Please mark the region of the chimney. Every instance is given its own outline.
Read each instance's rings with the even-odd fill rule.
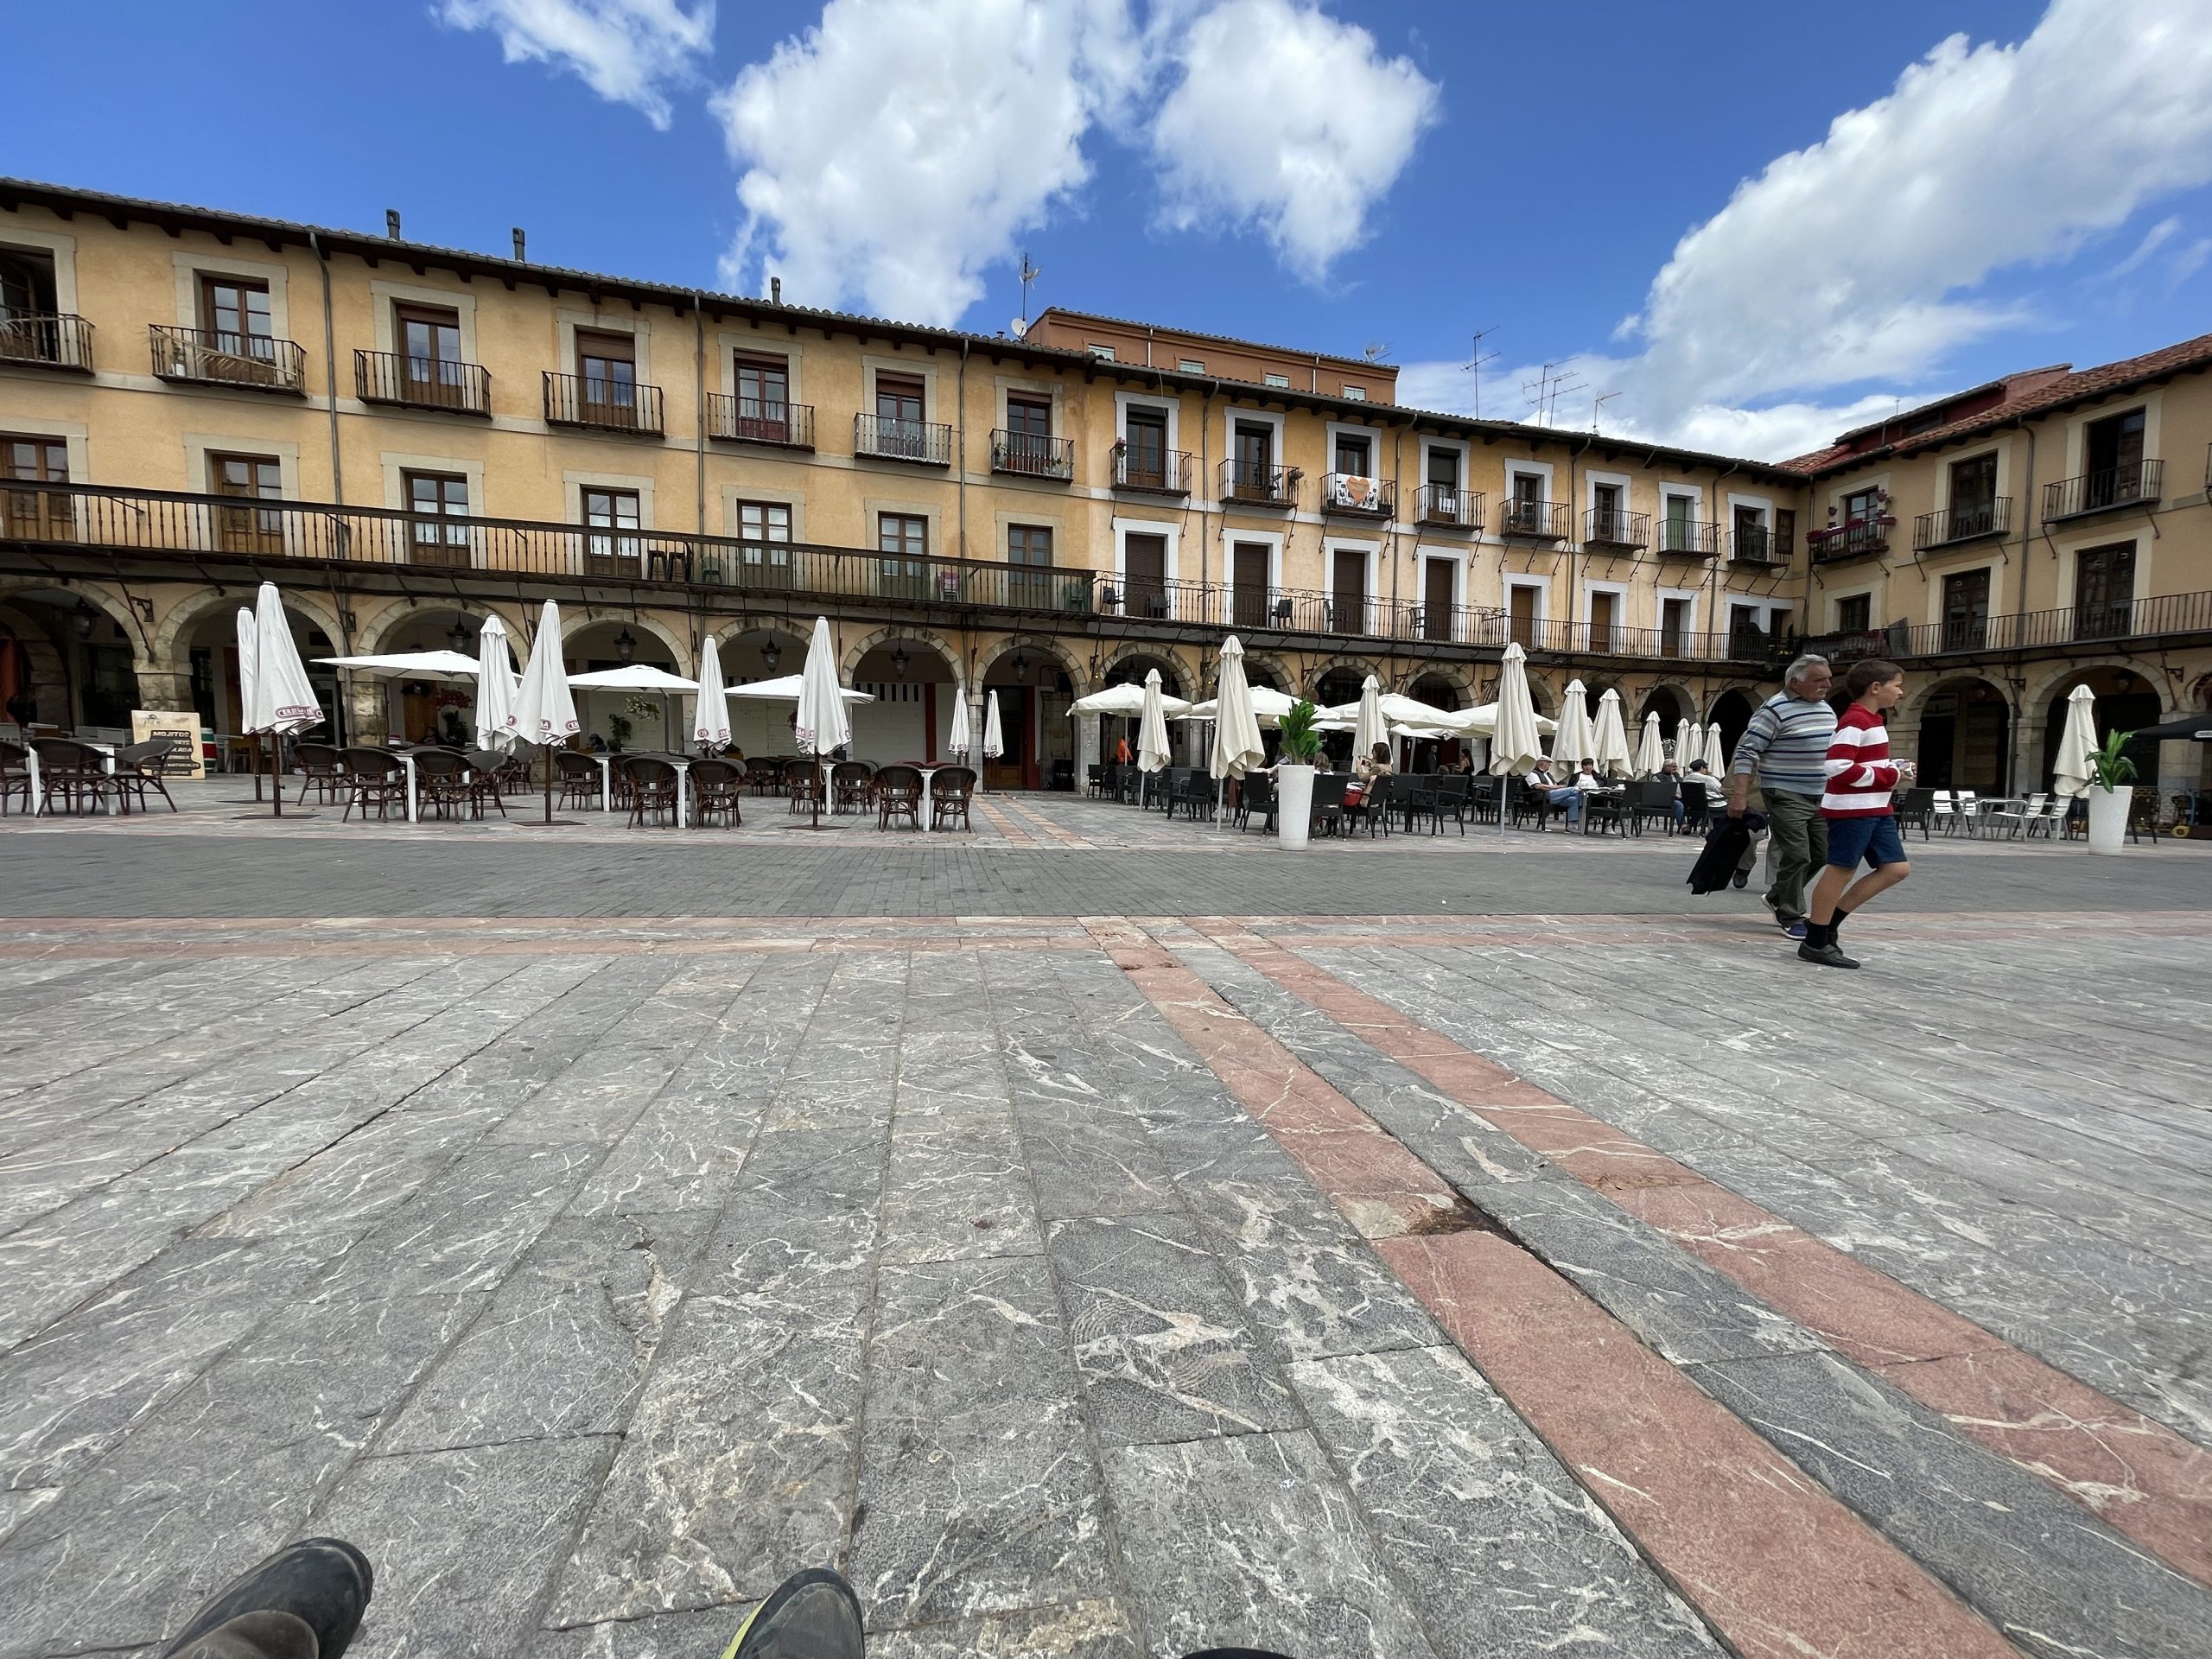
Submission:
[[[525,262],[525,239],[524,232],[522,227],[517,226],[512,230],[513,257],[517,263]]]
[[[772,302],[779,305],[782,304],[782,283],[779,276],[771,276],[771,296]]]
[[[385,212],[386,234],[388,238],[397,240],[401,238],[401,217],[397,209],[387,208]]]

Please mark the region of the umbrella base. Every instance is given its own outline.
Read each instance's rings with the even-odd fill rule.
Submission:
[[[302,822],[316,817],[319,814],[314,811],[290,810],[280,816],[266,810],[229,815],[235,821],[269,823]],[[249,802],[239,802],[235,804],[252,804]]]
[[[506,827],[524,830],[574,827],[578,827],[582,821],[557,817],[550,819],[535,818],[528,819],[517,817],[509,819]]]

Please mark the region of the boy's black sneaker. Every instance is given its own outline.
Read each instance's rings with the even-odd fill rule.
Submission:
[[[283,1547],[233,1580],[201,1607],[181,1633],[161,1651],[161,1659],[340,1659],[354,1637],[373,1589],[373,1573],[360,1550],[340,1539],[323,1537],[301,1541]]]
[[[861,1610],[855,1594],[841,1575],[829,1568],[808,1568],[789,1577],[750,1613],[726,1649],[721,1659],[862,1659],[864,1638]]]
[[[1859,962],[1843,953],[1840,947],[1833,944],[1816,945],[1807,942],[1799,944],[1798,954],[1801,960],[1827,967],[1856,970],[1860,965]]]

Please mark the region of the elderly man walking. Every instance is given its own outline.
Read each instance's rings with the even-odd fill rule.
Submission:
[[[1739,818],[1746,810],[1750,788],[1756,778],[1763,796],[1769,823],[1768,885],[1763,899],[1788,938],[1802,941],[1808,936],[1807,884],[1827,862],[1827,826],[1821,810],[1827,753],[1837,727],[1837,716],[1826,700],[1834,676],[1826,658],[1808,654],[1794,660],[1784,672],[1783,690],[1756,710],[1737,746],[1726,791],[1728,816]],[[1744,886],[1755,855],[1748,849],[1735,880]]]

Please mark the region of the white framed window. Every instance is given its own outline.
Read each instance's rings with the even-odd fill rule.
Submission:
[[[1091,342],[1087,344],[1086,349],[1090,356],[1096,359],[1110,362],[1117,360],[1116,348],[1109,345]]]
[[[1270,388],[1287,389],[1291,384],[1287,374],[1268,372],[1264,375],[1264,384]]]
[[[1179,371],[1185,373],[1202,374],[1205,372],[1205,366],[1202,360],[1186,358],[1179,359]]]
[[[1363,402],[1367,400],[1367,393],[1364,388],[1347,385],[1342,387],[1342,395],[1347,400]]]

